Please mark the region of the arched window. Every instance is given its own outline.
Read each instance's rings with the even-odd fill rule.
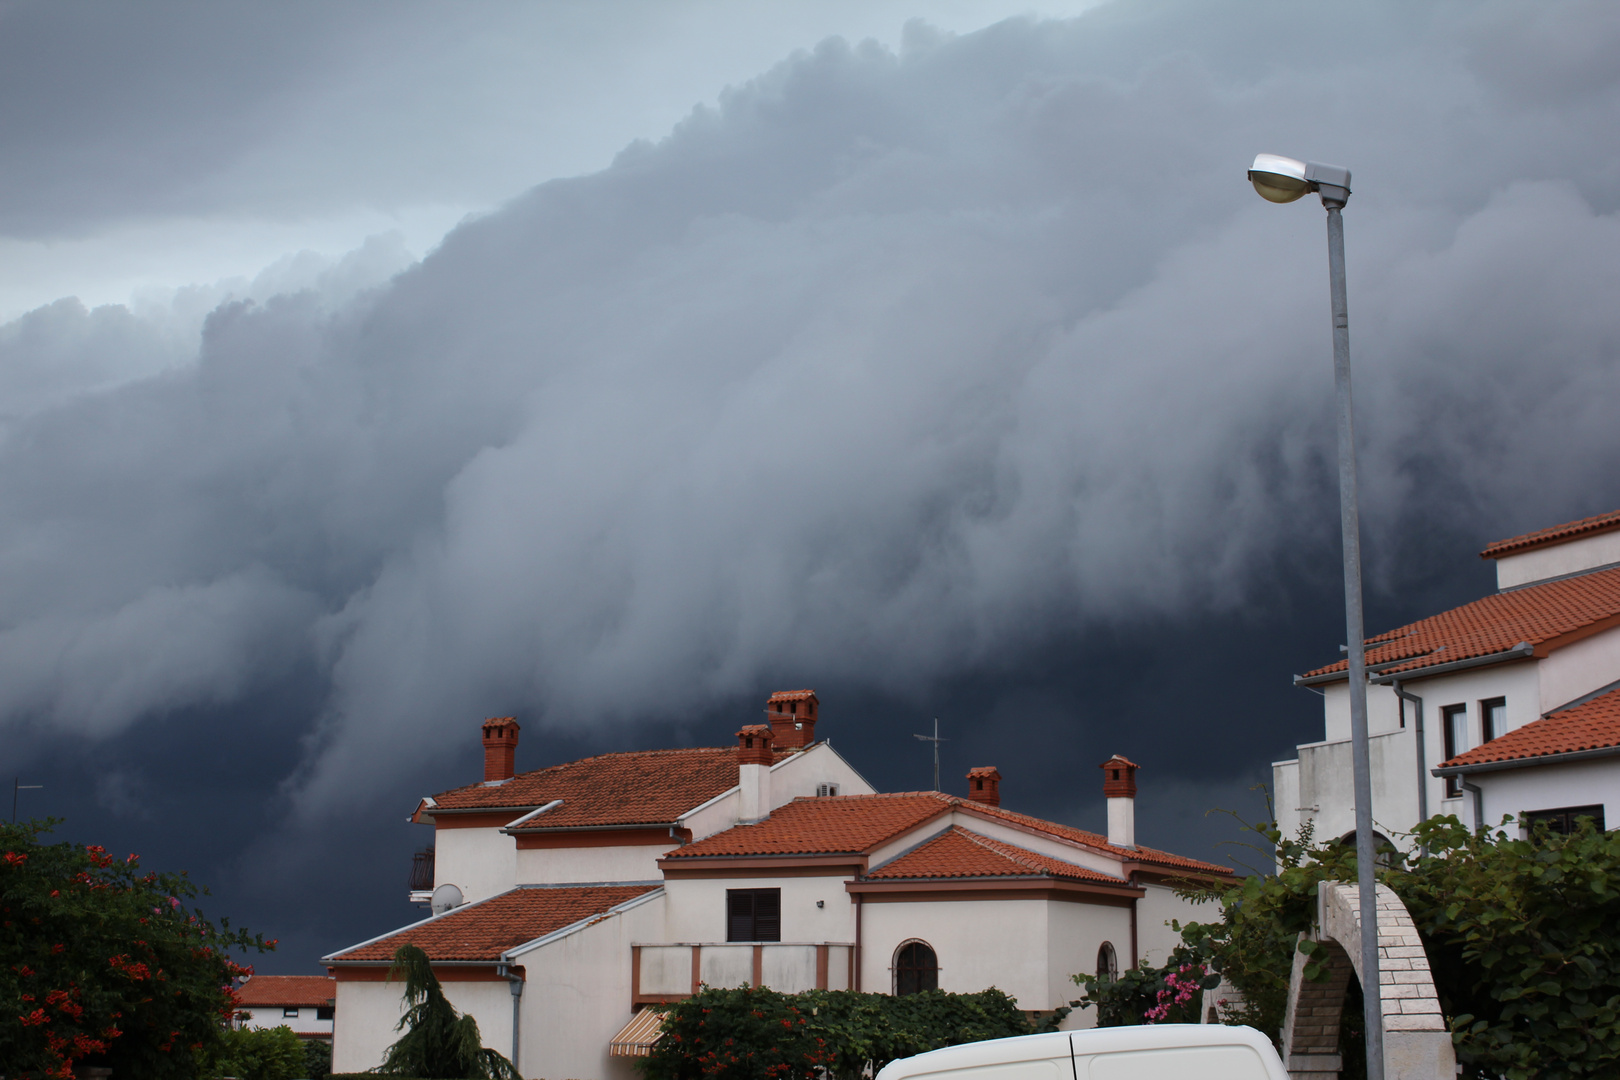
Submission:
[[[938,988],[939,969],[935,952],[928,944],[920,941],[913,941],[902,945],[895,955],[895,996],[900,996]]]
[[[1118,978],[1118,963],[1115,949],[1110,942],[1105,941],[1100,945],[1097,956],[1096,974],[1099,979],[1113,980]]]

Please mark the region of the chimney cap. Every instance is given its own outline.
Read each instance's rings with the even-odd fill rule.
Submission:
[[[1113,765],[1121,765],[1133,770],[1142,767],[1119,754],[1115,754],[1109,759],[1098,766],[1100,768],[1107,768]]]
[[[1000,780],[1001,775],[996,767],[992,766],[972,767],[966,775],[970,778],[981,777],[988,778],[993,777]]]
[[[802,689],[800,690],[785,690],[773,692],[767,702],[800,700],[816,698],[816,692],[811,689]]]

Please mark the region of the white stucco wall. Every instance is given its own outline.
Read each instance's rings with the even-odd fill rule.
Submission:
[[[825,741],[791,756],[772,767],[772,809],[798,798],[816,796],[818,783],[829,782],[837,784],[841,795],[871,794],[875,791],[854,768]]]
[[[522,1003],[520,1071],[524,1077],[562,1080],[635,1080],[632,1059],[608,1057],[608,1042],[631,1018],[631,943],[657,936],[664,921],[664,897],[656,897],[517,957],[527,976]]]
[[[1129,909],[1072,903],[1048,903],[1049,938],[1048,947],[1050,958],[1046,999],[1052,1008],[1076,999],[1081,991],[1071,977],[1078,973],[1095,974],[1098,950],[1105,941],[1112,945],[1121,971],[1130,964]],[[1095,1010],[1076,1010],[1062,1024],[1065,1029],[1088,1028],[1096,1025]]]
[[[394,1029],[404,1012],[402,983],[383,981],[350,982],[338,981],[336,1014],[343,1019],[334,1029],[333,1072],[364,1072],[380,1064],[388,1047],[400,1037]],[[507,983],[446,981],[441,984],[447,998],[459,1012],[472,1012],[478,1023],[483,1044],[504,1054],[510,1053],[511,1023],[511,1001]]]
[[[1273,802],[1273,812],[1279,829],[1284,836],[1291,837],[1297,834],[1302,815],[1300,809],[1302,805],[1299,786],[1299,759],[1272,763],[1272,776],[1271,795]]]
[[[1620,679],[1620,626],[1591,636],[1554,651],[1538,664],[1540,680],[1540,712],[1552,712],[1574,700]]]
[[[516,884],[556,884],[574,882],[649,881],[661,878],[656,860],[678,845],[671,841],[656,845],[632,845],[583,848],[545,848],[516,850]]]
[[[516,881],[516,848],[514,838],[501,833],[497,827],[471,828],[452,828],[440,827],[435,829],[435,854],[434,873],[435,887],[448,883],[455,884],[469,903],[510,889]]]
[[[726,938],[726,893],[728,889],[781,888],[781,940],[800,942],[854,942],[855,918],[853,902],[844,888],[846,876],[829,874],[824,876],[696,879],[674,879],[666,882],[666,921],[661,938],[646,939],[674,942],[724,942]],[[816,901],[824,901],[824,907],[817,908]]]
[[[330,1036],[333,1032],[334,1020],[318,1020],[316,1007],[299,1007],[297,1017],[284,1016],[284,1006],[256,1006],[239,1009],[238,1014],[246,1014],[246,1018],[241,1020],[239,1026],[246,1028],[272,1028],[286,1026],[299,1035],[322,1034]]]
[[[1496,560],[1498,587],[1503,589],[1596,567],[1620,562],[1620,530],[1579,539],[1514,555]]]
[[[1610,829],[1620,827],[1620,756],[1583,761],[1474,774],[1467,779],[1481,789],[1485,824],[1494,826],[1506,815],[1587,805],[1604,805],[1605,826]],[[1467,792],[1459,817],[1473,825],[1473,797]]]
[[[1144,895],[1138,902],[1138,956],[1154,964],[1162,964],[1167,960],[1170,950],[1180,942],[1180,935],[1168,925],[1173,920],[1211,922],[1220,920],[1219,903],[1195,904],[1176,895],[1174,888],[1156,884],[1144,884]],[[1128,941],[1125,948],[1120,950],[1122,967],[1129,964]]]

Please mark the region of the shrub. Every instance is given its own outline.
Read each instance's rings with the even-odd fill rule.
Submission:
[[[207,1076],[232,1077],[236,1080],[304,1080],[306,1059],[303,1045],[292,1030],[285,1025],[272,1028],[243,1028],[226,1032],[221,1045],[211,1057]]]
[[[664,1035],[639,1065],[646,1080],[813,1080],[827,1073],[842,1080],[853,1080],[896,1059],[948,1045],[1031,1033],[1031,1025],[1012,999],[994,988],[975,994],[950,994],[935,990],[900,997],[844,991],[813,991],[792,995],[746,986],[735,989],[704,987],[699,993],[672,1006],[664,1024]]]

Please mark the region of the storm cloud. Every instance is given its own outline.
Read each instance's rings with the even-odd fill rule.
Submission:
[[[1161,712],[1132,737],[1160,739],[1164,796],[1184,812],[1292,741],[1277,722],[1246,741],[1157,692],[1200,654],[1213,680],[1237,653],[1229,641],[1308,601],[1333,628],[1336,523],[1323,213],[1313,200],[1279,208],[1255,199],[1242,172],[1259,150],[1350,165],[1356,186],[1345,219],[1373,614],[1418,615],[1467,544],[1620,505],[1620,144],[1620,19],[1613,4],[1359,5],[1349,11],[1192,3],[1113,3],[1068,20],[1017,19],[956,36],[913,22],[898,49],[832,38],[792,55],[591,174],[549,181],[462,224],[419,260],[386,235],[339,259],[293,256],[257,275],[94,308],[63,298],[0,328],[0,736],[34,754],[224,731],[270,775],[254,796],[313,824],[396,797],[435,757],[466,754],[476,719],[512,712],[551,746],[578,751],[645,724],[709,744],[724,735],[680,726],[788,682],[840,686],[874,700],[925,699],[937,687],[1006,683],[973,718],[983,747],[1020,724],[1051,725],[1052,696],[1015,687],[1061,655],[1079,684],[1126,675]],[[285,41],[207,116],[231,137],[189,150],[252,165],[242,140]],[[275,868],[338,855],[254,825],[256,889]],[[98,777],[102,805],[138,817],[154,788],[135,761]],[[1047,813],[1076,805],[1069,780],[1023,748]],[[10,211],[43,229],[65,209],[39,193]],[[1236,680],[1206,689],[1221,717],[1242,715]],[[137,201],[159,205],[177,190],[137,170]],[[111,117],[114,140],[142,140],[146,117]],[[1308,559],[1327,588],[1290,598]],[[363,30],[337,16],[320,33],[340,43]]]

